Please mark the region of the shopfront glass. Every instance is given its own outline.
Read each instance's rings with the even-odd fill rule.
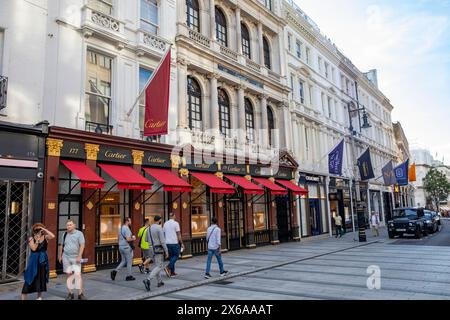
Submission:
[[[163,221],[167,221],[168,217],[168,213],[169,193],[164,191],[162,187],[161,188],[161,183],[156,180],[146,176],[147,179],[151,180],[154,184],[151,190],[146,190],[143,196],[143,201],[145,201],[142,207],[143,209],[143,215],[144,219],[149,219],[152,224],[156,215],[162,217]]]
[[[268,229],[268,223],[267,206],[265,202],[267,197],[263,196],[255,196],[261,198],[253,204],[253,210],[254,230],[257,231],[264,231]]]
[[[99,245],[109,245],[118,243],[118,235],[124,218],[129,215],[129,190],[118,190],[117,185],[108,192],[107,192],[116,182],[103,172],[101,177],[107,181],[104,187],[98,194],[97,201],[101,201],[98,207],[98,223],[99,231],[97,235],[97,241]]]
[[[210,207],[210,199],[209,192],[206,185],[205,185],[199,180],[191,176],[190,184],[192,185],[193,189],[191,196],[191,232],[193,238],[206,237],[207,229],[210,223],[211,212]]]
[[[327,233],[329,229],[328,228],[328,216],[327,211],[326,196],[325,189],[323,185],[322,185],[318,188],[320,188],[321,215],[321,219],[322,233]]]
[[[66,230],[66,225],[68,220],[72,220],[80,230],[82,228],[80,216],[81,210],[81,194],[82,190],[79,181],[76,176],[71,173],[64,165],[60,165],[59,170],[59,197],[58,220],[58,242]]]

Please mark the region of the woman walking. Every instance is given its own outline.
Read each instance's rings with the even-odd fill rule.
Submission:
[[[24,274],[25,282],[22,291],[22,300],[26,300],[28,294],[35,293],[39,294],[37,300],[42,300],[42,294],[47,291],[47,284],[49,280],[49,264],[47,252],[48,240],[54,239],[55,235],[46,229],[44,225],[39,223],[32,226],[32,237],[29,238],[28,243],[31,250],[31,253],[28,259],[27,267]]]

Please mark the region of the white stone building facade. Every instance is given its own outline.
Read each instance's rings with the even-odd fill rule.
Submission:
[[[303,237],[332,231],[332,211],[341,212],[351,225],[352,208],[348,204],[352,197],[348,188],[353,172],[349,132],[348,103],[365,106],[372,128],[360,131],[357,117],[351,118],[356,131],[356,158],[369,146],[376,177],[364,188],[369,209],[384,215],[387,206],[385,197],[393,191],[382,185],[381,168],[390,160],[396,158],[391,117],[393,107],[385,96],[328,40],[318,31],[317,27],[299,8],[284,0],[49,0],[0,0],[0,73],[8,78],[7,107],[0,111],[0,120],[32,125],[46,119],[52,125],[142,140],[142,107],[138,106],[127,116],[148,76],[156,67],[168,46],[172,46],[172,67],[169,115],[169,134],[158,141],[174,145],[190,144],[199,149],[236,152],[240,156],[272,158],[278,148],[289,151],[300,165],[299,182],[310,190],[310,199],[298,199],[298,219],[301,223]],[[328,176],[327,153],[345,137],[344,179]],[[328,195],[339,188],[345,204],[330,203]]]

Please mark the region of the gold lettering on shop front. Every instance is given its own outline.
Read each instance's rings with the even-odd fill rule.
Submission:
[[[104,154],[106,158],[112,158],[122,160],[126,158],[127,156],[128,155],[117,152],[114,152],[110,150],[106,150]]]

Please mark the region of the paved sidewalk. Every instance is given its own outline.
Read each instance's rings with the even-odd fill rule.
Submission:
[[[147,293],[142,282],[146,277],[140,274],[137,267],[133,269],[136,281],[126,282],[124,278],[126,271],[122,270],[117,276],[114,282],[110,279],[110,270],[104,270],[83,275],[85,291],[86,296],[91,300],[124,300],[145,299],[159,296],[224,280],[266,270],[296,262],[305,260],[357,247],[361,244],[353,240],[354,235],[350,233],[339,239],[331,238],[325,235],[318,238],[305,239],[300,242],[283,244],[276,246],[269,246],[224,253],[223,258],[226,269],[230,271],[230,275],[220,279],[217,264],[213,259],[212,270],[213,279],[207,280],[203,279],[206,257],[204,256],[178,261],[177,266],[178,277],[169,280],[164,273],[163,279],[165,286],[157,289],[155,284],[152,284],[152,291]],[[48,300],[62,300],[66,297],[65,276],[61,276],[51,280],[44,298]],[[0,300],[16,300],[20,298],[22,283],[16,283],[5,285],[0,285]],[[383,237],[379,238],[374,238],[369,235],[367,245],[374,241],[384,241]],[[35,299],[31,294],[30,299]]]

